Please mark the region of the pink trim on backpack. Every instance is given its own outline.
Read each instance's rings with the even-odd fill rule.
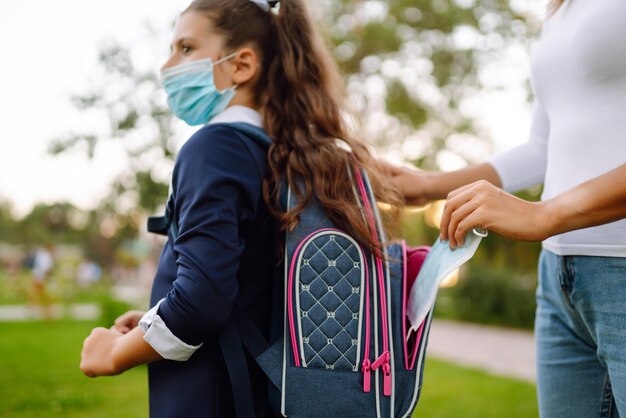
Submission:
[[[363,392],[369,393],[371,389],[371,375],[370,346],[370,295],[369,272],[368,261],[364,256],[365,280],[366,292],[365,297],[366,301],[365,306],[366,323],[365,328],[365,346],[362,365],[363,379]],[[364,255],[366,254],[361,246],[361,250]]]
[[[383,275],[382,261],[378,255],[375,255],[378,280],[379,284],[379,289],[382,331],[383,337],[383,352],[379,358],[372,364],[372,370],[376,370],[381,364],[383,367],[383,389],[384,396],[391,396],[391,370],[389,362],[389,352],[387,307],[386,300],[385,281]],[[363,202],[368,222],[369,222],[373,237],[375,241],[379,241],[376,224],[373,213],[365,187],[359,166],[355,166],[355,173]]]
[[[410,291],[429,251],[430,247],[424,246],[408,249],[404,240],[401,244],[403,256],[403,284],[402,307],[402,316],[404,359],[405,369],[409,370],[414,368],[416,356],[423,331],[423,324],[421,324],[416,334],[410,339],[415,342],[410,354],[409,347],[410,341],[407,340],[407,329],[408,321],[406,313],[407,304]],[[418,258],[417,263],[412,261],[416,255]],[[409,267],[413,270],[409,273]]]

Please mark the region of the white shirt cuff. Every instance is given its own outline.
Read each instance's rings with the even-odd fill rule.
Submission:
[[[165,299],[161,299],[158,303],[143,316],[138,325],[144,332],[144,340],[153,348],[165,359],[177,361],[185,361],[189,359],[194,352],[202,346],[202,343],[196,346],[190,345],[184,342],[174,335],[162,319],[157,313],[160,305]]]

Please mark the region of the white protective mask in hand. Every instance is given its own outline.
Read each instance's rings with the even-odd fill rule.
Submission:
[[[448,241],[437,240],[430,251],[421,268],[417,278],[411,290],[407,306],[407,316],[411,324],[411,331],[417,331],[434,304],[439,285],[447,277],[474,255],[482,238],[488,235],[486,231],[476,228],[472,231],[467,233],[463,246],[451,249]]]

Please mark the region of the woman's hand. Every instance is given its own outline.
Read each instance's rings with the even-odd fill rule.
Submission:
[[[411,205],[422,206],[434,200],[443,199],[452,191],[458,188],[480,180],[486,180],[497,186],[501,186],[501,181],[493,166],[487,163],[469,166],[459,170],[448,172],[430,172],[396,166],[380,160],[376,160],[376,164],[385,172],[390,176],[392,181],[402,194],[407,205]]]
[[[532,241],[541,241],[549,236],[547,230],[550,223],[543,204],[535,202],[529,202],[518,198],[508,193],[486,181],[478,181],[451,192],[445,205],[440,227],[442,240],[450,240],[450,248],[463,245],[466,233],[476,227],[480,227],[485,229],[513,239]]]
[[[123,370],[118,369],[115,363],[113,354],[116,342],[124,335],[117,331],[99,327],[93,329],[89,336],[84,340],[81,356],[80,368],[83,373],[89,377],[104,376],[110,376],[120,374]]]
[[[119,332],[125,334],[135,328],[145,313],[146,312],[136,310],[132,310],[125,313],[116,319],[111,329]]]

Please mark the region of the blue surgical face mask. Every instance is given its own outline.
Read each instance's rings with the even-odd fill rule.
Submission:
[[[448,241],[437,240],[430,251],[421,268],[417,278],[410,292],[407,308],[407,316],[410,322],[412,330],[417,330],[424,320],[435,301],[438,288],[441,282],[474,255],[482,238],[487,236],[487,232],[477,227],[466,234],[463,246],[451,249]]]
[[[211,119],[222,112],[228,105],[235,95],[236,85],[221,91],[215,87],[213,66],[230,59],[237,54],[233,53],[213,63],[210,58],[198,60],[182,64],[166,69],[161,72],[162,83],[167,94],[168,105],[173,113],[188,124],[193,126],[207,123]]]

